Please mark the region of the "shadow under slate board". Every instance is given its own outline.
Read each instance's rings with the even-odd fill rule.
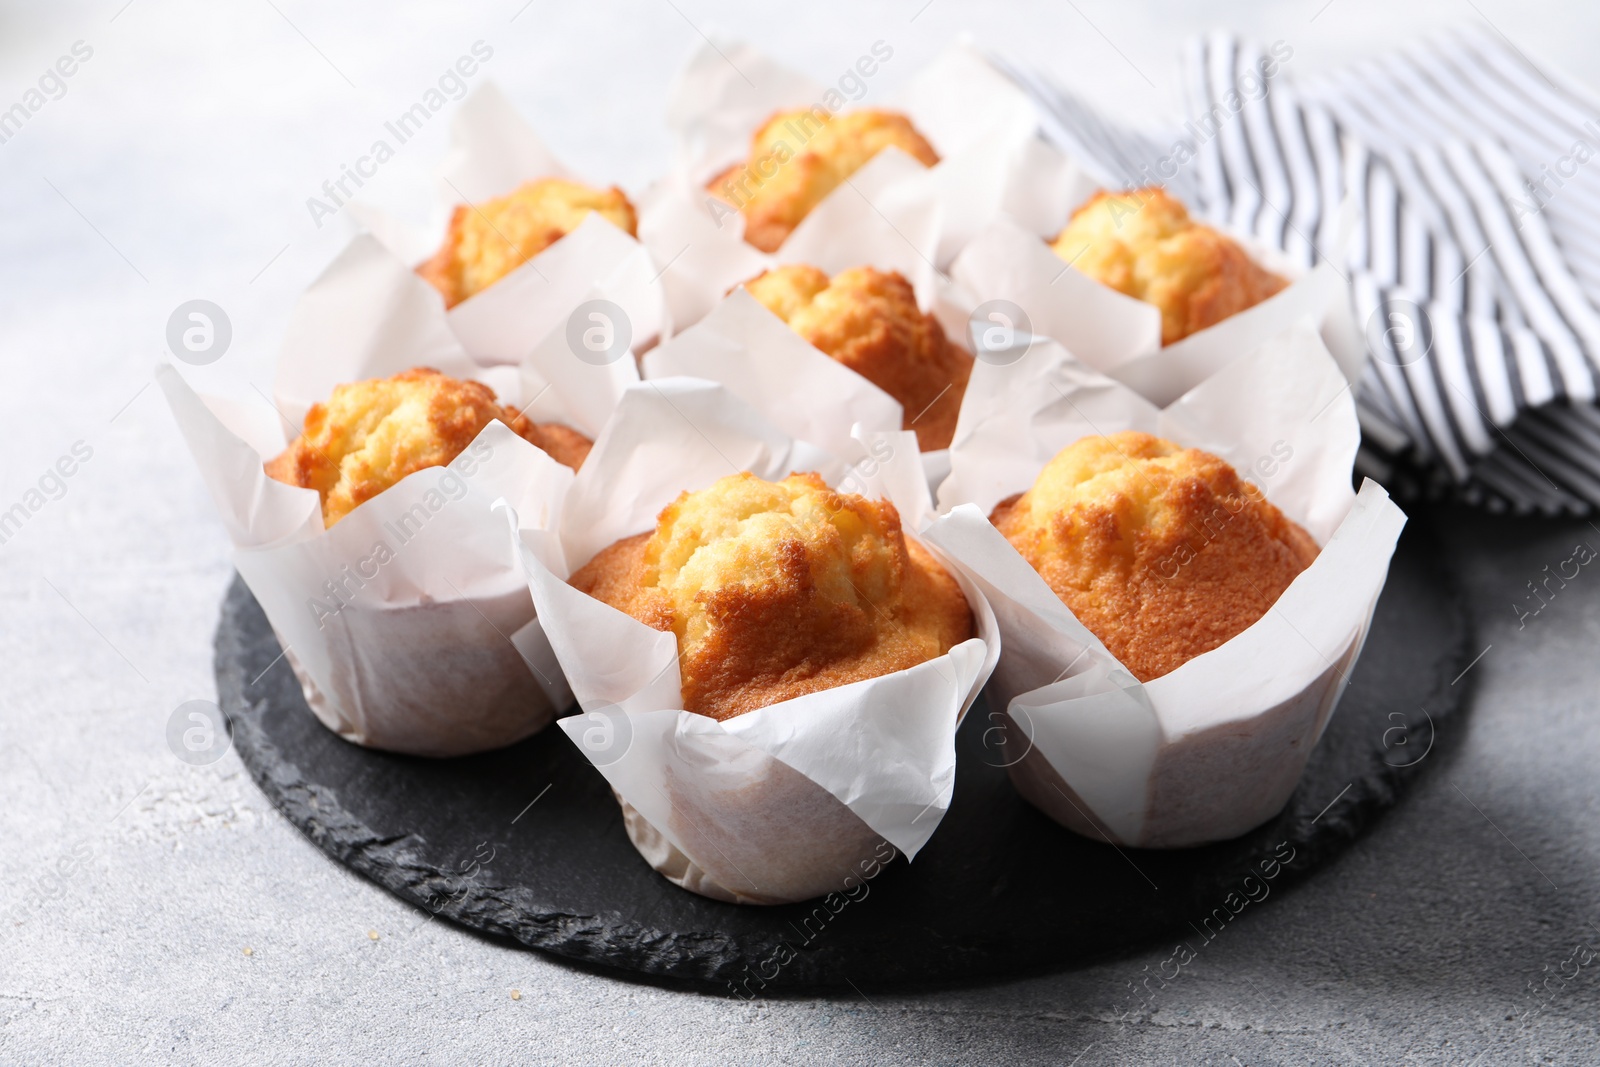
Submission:
[[[416,906],[478,931],[602,968],[755,995],[810,988],[958,984],[1062,968],[1183,935],[1230,900],[1235,909],[1265,860],[1275,875],[1272,894],[1332,858],[1398,795],[1406,779],[1440,761],[1434,748],[1468,688],[1450,685],[1472,654],[1464,607],[1426,522],[1414,516],[1401,540],[1363,656],[1296,793],[1279,816],[1241,838],[1193,850],[1121,850],[1077,836],[1038,814],[1016,795],[983,734],[993,723],[980,699],[957,734],[958,772],[952,808],[914,864],[896,860],[852,898],[777,907],[731,906],[682,891],[653,872],[633,850],[606,782],[557,727],[502,751],[445,761],[375,752],[343,741],[316,721],[284,663],[269,669],[281,650],[257,602],[237,576],[226,597],[215,642],[219,696],[242,760],[270,800],[325,853]]]

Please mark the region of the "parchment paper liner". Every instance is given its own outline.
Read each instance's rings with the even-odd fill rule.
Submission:
[[[669,125],[677,141],[673,187],[711,220],[727,223],[718,232],[742,244],[742,217],[708,209],[705,183],[726,168],[747,158],[752,134],[776,111],[819,107],[837,113],[864,106],[903,111],[939,153],[941,163],[928,170],[911,160],[905,174],[930,187],[941,225],[933,246],[916,246],[941,268],[992,219],[1001,213],[1040,224],[1072,207],[1060,198],[1088,183],[1078,167],[1039,141],[1037,116],[1029,97],[964,41],[949,47],[890,96],[874,92],[869,75],[861,92],[849,98],[777,63],[748,44],[722,38],[699,49],[680,74],[669,99]],[[777,253],[786,262],[797,261],[790,243],[800,239],[807,223],[832,200],[862,200],[855,176],[818,205]],[[664,263],[679,252],[640,233]],[[698,262],[685,254],[681,278],[701,273]],[[889,60],[880,55],[869,65],[884,66],[893,61],[891,44]],[[817,264],[831,271],[858,264]],[[870,182],[875,193],[889,187]],[[719,291],[741,280],[734,276]]]
[[[1282,253],[1225,227],[1217,227],[1241,244],[1257,263],[1291,280],[1291,284],[1268,300],[1165,347],[1160,344],[1161,316],[1155,306],[1120,293],[1070,266],[1047,245],[1067,221],[1067,215],[1038,232],[1007,218],[996,219],[959,253],[950,274],[962,293],[975,303],[1004,299],[1021,307],[1033,335],[1053,338],[1086,365],[1121,381],[1157,405],[1169,404],[1243,353],[1250,351],[1302,318],[1310,317],[1348,380],[1354,383],[1366,361],[1366,346],[1351,316],[1344,279],[1329,262],[1306,271]],[[1074,185],[1074,209],[1098,187]]]
[[[853,457],[861,450],[855,432],[891,433],[900,431],[903,415],[902,405],[874,384],[809,344],[741,287],[721,301],[699,322],[643,356],[642,368],[647,379],[685,376],[717,381],[787,435],[819,445],[836,456]]]
[[[852,416],[871,428],[900,429],[901,406],[871,382],[808,344],[746,293],[728,290],[779,264],[810,264],[831,274],[863,265],[900,273],[912,283],[924,310],[937,306],[948,285],[937,277],[931,257],[938,239],[941,210],[924,167],[897,149],[886,149],[811,212],[775,255],[764,254],[742,242],[742,222],[723,217],[721,231],[704,206],[704,190],[671,191],[672,177],[653,196],[641,221],[641,236],[666,266],[664,275],[675,324],[688,329],[644,356],[640,364],[646,377],[689,375],[721,381],[785,431],[823,433],[822,425],[850,427]],[[930,485],[936,485],[948,467],[941,450],[926,454]],[[823,382],[836,392],[819,406],[812,407]],[[828,447],[838,438],[830,432],[827,437],[802,437]],[[887,405],[893,405],[893,422],[883,422]]]
[[[1347,382],[1310,322],[1304,320],[1228,365],[1163,410],[1073,359],[1055,342],[1020,338],[1012,365],[978,364],[952,450],[952,474],[939,493],[941,504],[988,514],[1001,499],[1028,486],[1059,449],[1089,434],[1139,428],[1219,455],[1265,490],[1269,499],[1316,538],[1323,550],[1262,619],[1227,643],[1146,684],[1137,683],[993,527],[930,525],[925,536],[971,569],[994,608],[1005,646],[991,694],[1006,710],[1003,755],[1020,793],[1059,822],[1089,836],[1142,847],[1182,847],[1234,837],[1278,812],[1289,796],[1339,697],[1368,627],[1404,517],[1378,485],[1368,480],[1358,496],[1350,490],[1350,470],[1359,435]]]
[[[773,256],[747,246],[737,234],[722,233],[691,194],[658,193],[640,231],[659,255],[681,240],[666,274],[675,322],[693,324],[641,359],[645,377],[689,375],[723,382],[783,430],[834,449],[856,420],[869,429],[899,430],[902,406],[867,379],[811,346],[741,289],[727,290],[784,262],[814,265],[831,274],[863,264],[899,272],[914,284],[920,307],[965,325],[966,303],[934,269],[929,255],[936,246],[941,210],[924,168],[896,148],[883,151],[851,178],[852,186],[826,198]],[[921,454],[928,486],[935,488],[949,471],[946,449]],[[878,203],[869,201],[891,186],[896,187]],[[950,339],[966,346],[963,332]]]
[[[491,506],[499,499],[514,503],[526,523],[536,525],[554,516],[573,474],[498,421],[485,428],[451,467],[420,470],[354,510],[332,528],[324,530],[317,493],[268,479],[261,465],[285,446],[288,426],[298,426],[311,402],[327,398],[333,385],[426,365],[460,377],[480,377],[480,370],[459,347],[426,284],[370,237],[357,237],[308,291],[296,309],[281,357],[273,406],[197,395],[171,365],[158,368],[157,376],[234,543],[236,566],[267,614],[313,712],[329,728],[355,743],[418,755],[453,756],[500,747],[534,733],[570,702],[570,693],[535,618],[522,569]],[[515,372],[495,375],[502,401],[517,403]]]
[[[1065,212],[1072,191],[1092,186],[1073,163],[1038,139],[1036,115],[1027,96],[965,43],[950,47],[889,99],[879,100],[866,91],[841,107],[884,106],[905,112],[941,155],[941,162],[929,170],[896,148],[883,151],[815,207],[775,253],[768,255],[743,242],[743,217],[708,194],[705,181],[748,155],[751,134],[776,111],[830,104],[826,89],[740,42],[722,41],[699,50],[681,74],[670,98],[669,121],[678,143],[675,170],[646,197],[639,233],[664,268],[663,279],[677,330],[706,318],[733,287],[779,264],[810,264],[832,274],[861,265],[897,271],[912,281],[921,307],[937,315],[953,342],[970,349],[966,321],[973,305],[938,269],[999,212],[1030,220],[1048,220]],[[738,370],[715,360],[688,360],[680,355],[654,372],[647,356],[644,373],[689,373],[725,382],[790,433],[796,404],[770,403],[770,394],[747,392]],[[820,372],[816,359],[794,358],[763,374],[798,396]],[[940,449],[922,456],[929,484],[936,487],[949,471],[948,455]],[[858,416],[874,426],[866,406]]]
[[[487,288],[448,310],[448,322],[470,357],[484,365],[522,364],[530,348],[550,334],[564,332],[570,313],[588,299],[605,299],[621,307],[628,318],[634,354],[647,350],[670,328],[659,270],[645,246],[601,216],[593,213],[576,229]],[[461,202],[477,203],[508,194],[527,181],[547,177],[565,178],[598,187],[610,185],[574,174],[557,159],[493,82],[484,82],[467,96],[451,121],[452,148],[443,167],[436,224],[423,231],[367,205],[352,205],[354,215],[402,261],[413,266],[433,255],[442,240],[452,209]],[[618,369],[634,375],[632,360],[619,360]]]
[[[722,722],[681,710],[675,636],[653,630],[565,584],[569,569],[620,538],[652,528],[658,511],[685,489],[701,488],[740,468],[772,480],[794,471],[816,470],[833,485],[896,502],[909,537],[932,513],[912,433],[862,434],[863,461],[851,468],[818,448],[790,439],[719,385],[678,377],[631,386],[580,475],[553,532],[520,530],[530,588],[546,633],[584,712],[559,724],[608,779],[623,805],[631,838],[650,864],[678,885],[708,896],[745,903],[789,903],[846,887],[845,879],[885,841],[914,857],[942,818],[954,787],[954,730],[990,672],[998,652],[987,604],[956,564],[950,567],[970,599],[978,636],[915,668],[786,701]]]

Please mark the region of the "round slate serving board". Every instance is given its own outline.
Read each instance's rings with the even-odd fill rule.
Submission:
[[[706,985],[745,997],[807,987],[957,983],[1057,968],[1175,937],[1195,945],[1235,914],[1256,907],[1343,848],[1380,810],[1394,802],[1405,779],[1440,761],[1445,724],[1457,710],[1467,684],[1451,685],[1472,654],[1465,612],[1431,535],[1414,516],[1399,546],[1369,639],[1347,691],[1294,796],[1280,816],[1239,839],[1198,849],[1171,851],[1120,850],[1076,836],[1037,813],[1014,793],[995,749],[986,749],[987,709],[980,700],[959,730],[957,785],[949,814],[913,864],[894,862],[851,899],[776,907],[743,907],[715,902],[679,889],[655,874],[633,850],[608,786],[559,728],[487,755],[439,761],[392,755],[348,744],[320,725],[307,707],[262,611],[237,577],[224,603],[215,645],[219,695],[243,761],[272,802],[329,855],[411,903],[472,928],[593,965]]]

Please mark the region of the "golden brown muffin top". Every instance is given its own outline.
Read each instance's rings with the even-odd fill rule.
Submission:
[[[1000,503],[990,519],[1080,620],[1140,681],[1147,682],[1220,645],[1258,621],[1319,552],[1316,543],[1219,457],[1139,432],[1129,431],[1085,438],[1056,454],[1029,490]]]
[[[816,473],[796,474],[772,483],[746,473],[722,478],[704,490],[685,493],[660,513],[656,530],[614,543],[572,575],[572,586],[677,639],[684,708],[721,720],[794,697],[909,668],[941,655],[972,635],[971,611],[957,583],[928,552],[904,537],[894,505],[830,490]]]
[[[745,283],[746,290],[809,343],[877,385],[903,406],[903,429],[916,431],[922,452],[949,447],[974,359],[966,351],[949,341],[936,317],[919,309],[912,286],[901,274],[862,267],[839,272],[831,281],[823,271],[811,266],[783,266],[766,272]]]
[[[939,156],[903,113],[863,108],[836,116],[819,107],[810,110],[778,111],[755,133],[748,159],[729,168],[708,183],[708,190],[740,210],[746,219],[745,240],[762,251],[774,252],[817,204],[885,147],[896,146],[926,166],[938,164]]]
[[[453,378],[428,368],[415,368],[384,379],[374,379],[336,386],[327,404],[313,404],[306,415],[303,432],[286,450],[265,465],[267,475],[281,482],[319,491],[325,525],[330,528],[356,507],[420,469],[451,464],[490,422],[498,420],[561,463],[577,470],[593,444],[579,432],[558,424],[535,424],[513,408],[498,404],[492,389],[480,382]]]
[[[598,212],[629,235],[636,235],[637,219],[633,205],[619,188],[597,189],[570,180],[547,178],[527,182],[508,195],[475,205],[456,206],[444,242],[433,258],[419,265],[416,272],[441,292],[449,308],[482,291],[577,228],[593,212]]]
[[[1265,300],[1288,285],[1287,280],[1255,263],[1238,243],[1210,227],[1191,220],[1184,205],[1157,186],[1114,194],[1102,190],[1077,209],[1050,247],[1080,271],[1125,294],[1157,306],[1162,314],[1162,344],[1171,344]]]

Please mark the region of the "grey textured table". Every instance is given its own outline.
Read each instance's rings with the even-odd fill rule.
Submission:
[[[0,111],[81,40],[93,53],[0,149],[0,354],[0,507],[42,501],[0,551],[0,1062],[720,1062],[1385,1063],[1595,1062],[1600,969],[1573,948],[1600,942],[1600,841],[1594,773],[1600,578],[1587,567],[1534,616],[1525,586],[1600,537],[1592,526],[1446,513],[1449,550],[1469,589],[1485,653],[1459,684],[1474,686],[1472,715],[1413,794],[1329,870],[1244,915],[1128,1019],[1129,985],[1158,970],[1170,947],[1050,977],[958,991],[744,1002],[603,978],[433,922],[329,861],[269,809],[232,754],[203,768],[178,762],[164,740],[168,716],[185,700],[213,697],[209,643],[229,571],[225,539],[150,377],[172,308],[200,296],[227,308],[234,344],[214,373],[264,385],[294,296],[343,240],[341,225],[314,226],[304,204],[477,39],[495,49],[485,71],[511,93],[576,169],[639,188],[666,159],[659,91],[705,28],[734,30],[825,79],[879,38],[896,49],[874,92],[890,88],[962,29],[1054,69],[1101,101],[1144,115],[1175,109],[1177,43],[1215,22],[1293,44],[1292,71],[1311,73],[1432,23],[1483,19],[1584,77],[1600,11],[1578,4],[1305,2],[1208,4],[1202,15],[1127,3],[1033,4],[980,13],[948,0],[909,0],[862,18],[846,3],[813,4],[775,20],[728,2],[646,2],[618,12],[545,3],[349,5],[337,11],[301,0],[216,5],[110,1],[0,7]],[[446,131],[436,119],[364,191],[373,201],[405,211],[427,202]],[[45,476],[78,446],[70,478]]]

